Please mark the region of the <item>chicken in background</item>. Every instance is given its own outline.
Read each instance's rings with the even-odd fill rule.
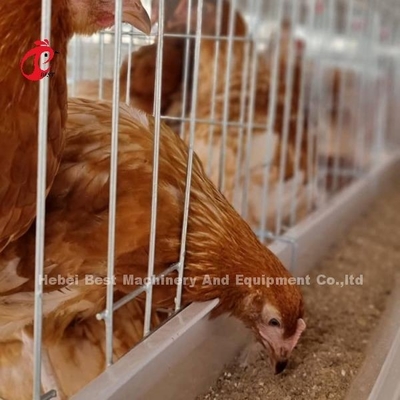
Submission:
[[[131,53],[130,71],[128,71],[129,66],[128,55],[121,66],[120,71],[120,101],[125,101],[132,106],[136,107],[149,114],[153,114],[153,110],[157,61],[157,53],[158,41],[152,44],[140,47],[137,51]],[[179,117],[177,104],[182,105],[182,85],[186,45],[186,39],[182,37],[164,36],[163,41],[162,73],[161,96],[161,112]],[[100,82],[96,79],[76,82],[74,96],[96,100],[99,99]],[[103,79],[103,99],[112,101],[113,89],[113,79]],[[165,5],[165,20],[167,21],[175,10],[177,0],[169,0]],[[153,0],[152,7],[152,22],[154,23],[158,20],[159,6],[158,0]],[[167,25],[164,31],[169,34],[180,33],[179,29],[169,29]],[[188,67],[190,70],[193,48],[192,43],[189,47],[189,63]],[[128,80],[128,72],[130,72],[129,90],[127,90]],[[192,83],[189,77],[188,86]],[[129,101],[127,97],[127,91],[129,95]]]
[[[38,110],[39,106],[39,84],[28,79],[21,73],[20,64],[24,56],[36,43],[40,38],[40,30],[41,0],[23,1],[10,0],[0,3],[0,31],[5,39],[0,46],[0,84],[1,88],[0,105],[0,250],[4,248],[9,242],[15,240],[26,232],[35,217],[36,210]],[[90,0],[55,0],[53,6],[52,25],[58,28],[53,30],[50,40],[49,56],[56,51],[51,62],[51,70],[54,74],[49,83],[49,106],[47,174],[47,191],[50,188],[58,168],[65,141],[64,132],[67,109],[67,94],[66,71],[67,43],[74,33],[91,34],[113,25],[114,0],[106,0],[94,6]],[[124,0],[123,20],[129,22],[144,30],[149,30],[149,18],[139,0]],[[21,66],[25,74],[31,74],[35,67],[32,56]],[[105,13],[111,17],[104,18]]]
[[[356,158],[357,146],[357,135],[355,127],[355,123],[357,118],[357,110],[353,108],[357,101],[357,92],[356,77],[353,71],[336,68],[327,72],[326,77],[331,83],[326,85],[332,92],[329,110],[329,114],[326,119],[329,125],[325,127],[326,136],[326,140],[322,140],[319,153],[320,159],[320,164],[325,162],[327,170],[326,172],[327,178],[326,187],[328,191],[341,189],[345,186],[352,182],[355,177],[350,174],[358,168],[365,168],[370,160],[366,154],[363,158],[362,163]]]
[[[157,50],[158,42],[151,45],[142,47],[136,52],[132,54],[131,69],[131,79],[129,95],[131,100],[130,105],[138,108],[152,115],[153,110],[157,64]],[[185,40],[178,37],[164,37],[163,42],[162,76],[161,93],[161,113],[165,113],[175,100],[177,93],[181,93],[181,87],[183,75],[183,62],[185,55]],[[126,60],[121,68],[121,74],[127,82],[127,72],[128,64]]]
[[[313,176],[318,180],[318,184],[328,192],[336,191],[351,183],[354,177],[354,172],[359,168],[365,168],[369,162],[368,157],[364,157],[361,163],[356,157],[358,149],[356,124],[358,118],[356,105],[358,101],[358,90],[356,76],[352,70],[334,68],[325,69],[321,79],[324,91],[315,98],[310,105],[315,110],[314,117],[308,121],[307,128],[310,137],[314,138],[315,153],[313,160],[316,165]]]
[[[107,276],[107,256],[112,103],[71,98],[68,105],[67,140],[60,168],[47,201],[44,272],[45,276],[43,302],[43,338],[48,360],[45,374],[61,394],[70,395],[90,376],[94,376],[105,363],[101,342],[105,335],[98,329],[92,329],[97,313],[104,309],[107,285],[85,285],[87,275],[103,279]],[[274,254],[260,243],[250,228],[207,177],[198,157],[194,154],[190,207],[185,256],[185,277],[194,279],[193,286],[184,285],[182,305],[219,298],[220,302],[214,314],[229,313],[240,319],[264,346],[276,373],[282,372],[305,326],[303,319],[303,300],[299,287],[295,285],[236,285],[237,274],[250,279],[257,277],[290,278],[290,274]],[[119,113],[119,144],[115,244],[115,292],[119,297],[136,289],[136,280],[132,285],[123,280],[125,276],[147,277],[150,231],[155,121],[152,117],[121,103]],[[161,123],[155,274],[159,274],[180,259],[188,155],[188,146],[172,131]],[[3,343],[23,334],[32,325],[34,306],[34,256],[35,230],[33,226],[24,236],[9,245],[0,256],[0,338]],[[153,307],[175,308],[176,286],[159,284],[153,288]],[[120,338],[129,338],[130,344],[135,341],[131,326],[138,315],[136,306],[144,300],[137,298],[133,313],[113,317]],[[60,361],[79,342],[86,360],[76,357],[74,363]],[[203,280],[205,276],[215,277],[230,276],[230,285],[214,285]],[[0,375],[16,386],[30,377],[8,373]],[[51,277],[75,277],[74,283],[51,285]],[[72,386],[67,385],[70,376],[81,378]]]
[[[154,96],[157,58],[157,42],[154,44],[143,46],[136,51],[131,53],[131,57],[129,91],[129,104],[142,110],[149,114],[153,113]],[[184,39],[169,37],[164,38],[163,46],[161,100],[161,112],[164,112],[174,100],[174,96],[179,90],[181,86],[183,72],[184,46]],[[80,81],[76,83],[74,96],[95,100],[99,98],[100,82],[97,80],[89,81]],[[129,60],[129,55],[124,61],[120,69],[120,101],[125,102],[127,93]],[[112,100],[113,92],[113,79],[103,79],[103,99],[108,100]]]
[[[288,140],[293,148],[296,148],[297,132],[297,126],[300,116],[305,110],[300,110],[301,85],[301,81],[303,69],[303,62],[305,51],[305,42],[299,38],[295,38],[292,24],[289,20],[285,19],[281,23],[279,43],[280,44],[279,57],[279,78],[278,83],[275,122],[274,131],[283,134],[285,121],[286,98],[291,94],[288,135]],[[265,85],[262,90],[265,92],[271,92],[272,83],[271,80],[273,72],[273,58],[277,50],[278,40],[276,31],[272,36],[270,44],[265,55],[260,55],[259,63],[261,72],[269,79],[259,79],[259,86]],[[305,173],[307,180],[307,155],[310,150],[307,142],[308,138],[306,130],[306,122],[304,122],[302,127],[303,131],[300,146],[300,167]],[[293,75],[291,87],[287,87],[287,81],[286,77],[289,66],[289,56],[291,49],[291,45],[293,48],[293,62],[292,60]],[[264,96],[267,101],[266,105],[269,106],[269,96]],[[305,75],[306,80],[310,78]],[[306,64],[306,68],[311,66]]]
[[[196,118],[210,122],[195,123],[195,150],[204,164],[213,182],[221,188],[224,194],[243,214],[254,229],[260,226],[265,207],[261,202],[263,195],[263,182],[268,181],[270,206],[265,216],[267,230],[275,230],[276,217],[279,207],[282,211],[284,221],[289,217],[293,185],[298,186],[295,194],[298,198],[298,214],[305,215],[306,181],[306,166],[301,162],[301,169],[295,173],[294,167],[295,157],[295,140],[289,140],[283,154],[284,159],[284,172],[281,167],[283,108],[286,93],[285,74],[281,72],[278,91],[278,108],[273,133],[267,135],[268,115],[268,105],[271,88],[272,72],[268,61],[257,55],[257,66],[255,92],[251,93],[250,87],[251,75],[244,80],[246,52],[251,60],[255,47],[248,37],[246,22],[239,12],[234,12],[233,34],[240,40],[233,40],[230,73],[226,76],[229,48],[229,41],[220,40],[218,57],[216,47],[216,39],[206,37],[201,40]],[[206,36],[225,36],[229,34],[231,7],[228,1],[217,2],[209,0],[205,0],[203,4],[202,34]],[[197,14],[197,1],[192,1],[192,9],[188,10],[188,0],[181,0],[171,18],[168,27],[179,27],[185,32],[188,12],[190,12],[192,32],[195,33]],[[294,139],[296,132],[297,110],[292,112],[289,138]],[[283,52],[280,58],[281,69],[287,65],[287,55]],[[225,152],[225,167],[221,166],[221,152]],[[218,59],[216,80],[214,74],[215,59]],[[221,15],[220,29],[217,33],[218,15]],[[297,91],[293,99],[294,106],[298,104]],[[185,132],[189,132],[189,124],[185,123]],[[226,99],[226,84],[230,85]],[[222,175],[225,183],[220,185]],[[287,38],[283,36],[283,47]],[[215,92],[215,102],[211,101]],[[225,135],[227,143],[222,143]],[[297,66],[299,70],[300,60]]]

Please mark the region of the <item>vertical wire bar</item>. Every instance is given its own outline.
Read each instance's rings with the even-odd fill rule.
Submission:
[[[73,51],[72,78],[72,82],[71,93],[68,94],[75,97],[76,89],[76,84],[79,79],[79,64],[80,56],[78,52],[80,38],[79,38],[75,36],[73,39],[72,44]]]
[[[233,204],[238,211],[240,201],[245,196],[241,196],[240,188],[242,173],[241,167],[243,160],[243,148],[244,144],[243,142],[246,107],[247,103],[249,78],[250,60],[250,50],[256,51],[257,43],[251,42],[251,35],[248,33],[245,44],[244,53],[244,61],[242,73],[241,87],[239,124],[238,137],[238,144],[233,191]],[[256,0],[249,0],[247,4],[252,17],[256,15]],[[241,215],[245,219],[243,210],[247,205],[242,200]],[[249,173],[248,166],[245,170],[246,178]],[[248,164],[248,154],[244,160],[247,166]],[[253,33],[257,34],[257,30],[255,28]],[[250,150],[252,149],[248,149],[247,154]]]
[[[300,161],[302,154],[302,145],[304,133],[304,125],[305,83],[305,77],[303,73],[305,65],[304,63],[301,68],[302,68],[300,82],[300,91],[297,115],[296,134],[294,156],[294,179],[291,186],[291,198],[290,215],[289,226],[291,227],[295,225],[297,218],[297,212],[298,198],[297,193],[301,183],[298,178],[300,175]],[[302,184],[305,184],[306,178],[306,171],[302,171],[304,172],[304,180]]]
[[[321,191],[324,192],[327,188],[327,184],[329,160],[331,137],[331,128],[333,121],[331,117],[332,113],[334,80],[336,78],[330,73],[335,71],[330,66],[327,73],[324,77],[328,76],[328,81],[325,90],[325,100],[323,103],[329,105],[324,107],[324,118],[327,124],[329,124],[329,129],[324,129],[322,132],[322,136],[324,143],[324,154],[322,154],[321,164],[320,166],[322,174],[321,185]],[[335,19],[335,4],[336,0],[329,0],[328,5],[328,10],[326,16],[327,37],[330,44],[333,42],[335,31],[334,25]]]
[[[126,85],[125,98],[125,102],[128,106],[130,103],[130,94],[131,78],[132,56],[132,46],[133,36],[134,30],[132,26],[130,26],[129,33],[128,51],[127,68],[127,76]]]
[[[400,104],[400,54],[396,54],[398,55],[394,61],[393,72],[394,75],[392,79],[394,80],[394,95],[395,93],[394,99],[396,106]],[[400,27],[397,27],[395,37],[395,42],[394,44],[400,47]],[[400,113],[396,112],[394,119],[394,127],[400,126]],[[399,138],[393,138],[393,132],[391,140],[396,139],[395,142],[396,144],[400,144]],[[392,114],[395,107],[392,107]],[[393,130],[393,125],[392,128]]]
[[[157,50],[156,71],[154,101],[154,112],[155,124],[154,141],[153,164],[152,195],[150,231],[148,270],[149,285],[146,291],[145,316],[144,321],[144,336],[147,336],[150,331],[151,323],[152,306],[153,282],[152,278],[154,274],[154,269],[156,245],[157,208],[158,200],[159,157],[161,125],[161,99],[162,77],[162,70],[164,35],[165,5],[164,0],[160,0],[159,7],[159,24]]]
[[[381,84],[377,83],[383,90],[382,100],[380,102],[379,112],[377,122],[376,148],[375,148],[377,160],[386,152],[389,139],[395,125],[393,125],[394,119],[393,112],[393,108],[389,108],[389,104],[398,104],[396,97],[399,92],[397,91],[398,85],[396,74],[395,75],[396,56],[392,55],[388,64],[385,69],[386,71],[386,75],[381,76]],[[384,42],[386,45],[395,46],[396,44],[395,28],[392,21],[389,26],[388,21],[385,21],[385,25],[391,31],[390,40],[388,37],[380,40],[381,46]],[[400,51],[397,55],[400,56]]]
[[[282,210],[284,194],[284,180],[286,169],[287,153],[289,138],[290,121],[293,91],[294,59],[295,55],[294,42],[294,28],[298,21],[299,7],[299,2],[295,0],[292,4],[290,37],[289,41],[288,58],[288,62],[286,68],[285,84],[286,88],[285,96],[284,117],[284,122],[282,136],[282,142],[280,158],[279,175],[279,179],[276,200],[277,209],[276,220],[276,234],[277,236],[281,234],[282,226]]]
[[[367,47],[366,38],[364,36],[360,39],[362,52],[360,55],[362,64],[361,67],[361,81],[359,95],[358,99],[357,116],[357,125],[354,158],[354,162],[352,176],[357,177],[359,172],[362,168],[360,162],[361,162],[360,155],[360,150],[359,146],[361,146],[362,138],[365,134],[365,130],[366,102],[365,96],[366,94],[369,77],[369,65],[367,68],[367,57],[366,53]],[[367,19],[366,25],[369,25],[369,20]]]
[[[339,95],[339,103],[338,107],[339,111],[337,124],[336,135],[336,139],[333,144],[333,154],[334,158],[333,167],[333,177],[332,190],[334,194],[338,189],[340,169],[341,160],[340,153],[340,148],[342,144],[342,140],[344,125],[344,114],[345,110],[344,97],[345,91],[349,81],[347,72],[346,74],[341,74],[340,80]],[[347,10],[347,14],[345,32],[346,37],[349,38],[351,31],[351,23],[353,19],[354,9],[354,0],[349,0],[349,2]]]
[[[298,176],[300,168],[300,161],[302,154],[302,144],[305,131],[305,100],[306,78],[307,55],[308,47],[306,43],[305,51],[302,55],[301,63],[300,86],[300,96],[297,113],[298,116],[297,121],[296,132],[295,155],[294,165],[295,177]],[[297,178],[293,180],[292,191],[291,198],[292,196],[290,219],[290,224],[292,227],[296,223],[297,215],[297,207],[298,199],[297,194],[300,183]],[[315,14],[315,8],[309,7],[308,16],[306,25],[310,32],[314,24]],[[304,179],[307,179],[306,175]]]
[[[315,158],[313,161],[314,174],[311,186],[310,185],[311,195],[311,206],[314,206],[320,181],[320,178],[323,173],[321,173],[322,166],[321,159],[321,148],[323,148],[322,141],[325,137],[324,132],[325,128],[324,123],[324,117],[325,105],[323,104],[324,90],[324,86],[325,82],[324,80],[326,67],[325,63],[320,62],[318,70],[316,92],[318,101],[318,105],[316,105],[316,124],[317,128],[316,132],[317,134],[314,146],[315,152]],[[322,44],[320,42],[321,49],[320,53],[322,57],[323,52],[322,48]]]
[[[221,43],[219,39],[215,39],[215,53],[213,69],[212,89],[211,98],[211,110],[209,117],[211,121],[215,121],[216,105],[216,100],[218,81],[218,74],[220,55],[220,47]],[[212,164],[214,149],[214,135],[215,127],[214,123],[209,125],[208,150],[208,160],[206,170],[207,175],[211,176],[212,172]],[[216,30],[215,34],[216,38],[221,36],[222,9],[222,0],[218,0],[216,14]]]
[[[191,40],[188,36],[190,35],[191,29],[191,13],[188,11],[192,9],[192,0],[188,0],[188,9],[186,25],[185,50],[184,68],[183,83],[183,90],[181,115],[180,134],[180,138],[184,140],[185,134],[185,127],[186,125],[184,121],[183,121],[186,115],[187,104],[188,92],[189,76],[189,60],[191,45]],[[193,68],[193,65],[191,65],[190,68]]]
[[[164,8],[165,4],[164,1],[166,0],[161,0],[162,6],[160,3],[159,14],[159,18],[163,17],[163,21],[159,21],[158,30],[157,52],[156,63],[156,71],[154,84],[155,90],[154,89],[153,112],[156,118],[161,119],[161,107],[162,87],[163,65],[164,38],[164,23],[165,25],[164,16],[165,13]],[[157,155],[158,158],[158,152]]]
[[[314,70],[311,88],[309,97],[307,118],[308,122],[307,124],[308,128],[307,137],[307,160],[308,182],[309,182],[307,190],[307,211],[310,212],[313,207],[313,186],[315,183],[315,177],[318,173],[315,169],[315,161],[318,157],[317,152],[317,143],[315,143],[317,139],[317,132],[314,123],[315,111],[314,107],[315,103],[315,97],[318,91],[319,87],[318,85],[321,73],[321,61],[318,57],[314,62]],[[318,31],[316,14],[317,0],[312,0],[311,6],[314,14],[313,23],[313,37],[317,36]],[[319,47],[321,47],[321,43],[319,43]]]
[[[235,16],[237,4],[237,0],[231,0],[230,5],[228,37],[228,46],[227,63],[225,71],[225,85],[224,96],[223,119],[222,139],[219,166],[219,172],[218,187],[223,193],[225,188],[225,176],[226,154],[226,145],[228,130],[227,123],[229,119],[230,103],[229,99],[230,97],[230,77],[232,73],[233,61],[233,46],[236,41],[234,38],[235,34],[235,23],[236,19]]]
[[[104,32],[100,32],[99,35],[99,63],[98,67],[99,73],[99,99],[103,101],[104,84],[103,82],[104,78]]]
[[[380,95],[376,101],[372,105],[374,109],[373,117],[373,121],[368,132],[368,135],[363,147],[364,154],[368,149],[368,157],[372,167],[377,160],[376,155],[376,147],[378,143],[378,137],[379,133],[378,124],[382,107],[382,102],[384,99],[384,86],[382,83],[381,74],[382,74],[379,61],[379,47],[382,46],[381,41],[381,23],[380,16],[377,11],[378,10],[373,9],[373,25],[371,35],[371,42],[373,61],[372,63],[376,71],[374,73],[374,80],[370,90],[370,97],[372,100],[372,96],[375,91]]]
[[[33,399],[39,400],[41,395],[41,377],[42,355],[42,348],[43,286],[43,279],[45,248],[44,250],[45,238],[45,218],[46,188],[47,184],[46,180],[47,170],[47,132],[48,124],[49,80],[45,78],[40,80],[39,89],[39,106],[38,129],[38,151],[37,182],[36,227],[35,252],[35,290],[34,313],[34,345],[33,358],[34,362],[33,381]],[[51,0],[42,0],[41,7],[41,40],[51,38]]]
[[[98,67],[99,73],[99,93],[98,95],[99,99],[103,99],[104,86],[103,82],[104,76],[104,49],[105,45],[104,40],[104,33],[102,30],[99,34],[99,63]]]
[[[371,12],[370,7],[367,7],[366,13],[364,15],[364,19],[365,23],[363,27],[365,31],[364,35],[360,34],[361,50],[360,58],[362,63],[361,68],[361,85],[359,93],[357,112],[357,130],[355,144],[356,144],[355,149],[353,170],[352,177],[358,177],[363,170],[363,163],[361,158],[362,154],[361,147],[363,144],[363,139],[366,134],[366,126],[365,122],[366,114],[366,96],[371,73],[368,63],[369,59],[368,48],[368,42],[370,38]]]
[[[324,158],[324,154],[320,149],[327,151],[328,143],[326,131],[327,113],[326,101],[323,101],[327,91],[326,86],[328,86],[328,103],[330,100],[331,91],[330,83],[326,85],[326,68],[327,70],[326,61],[322,62],[319,62],[318,74],[319,80],[317,87],[318,104],[316,112],[317,122],[317,134],[315,144],[314,175],[310,189],[310,196],[311,206],[317,203],[318,197],[318,191],[320,187],[324,191],[324,179],[326,172],[326,163],[323,162]],[[325,41],[331,41],[330,29],[331,23],[330,12],[331,4],[329,4],[327,13],[325,11],[322,20],[322,29],[324,32],[323,37]],[[325,52],[325,48],[320,40],[320,58],[326,57]]]
[[[250,163],[254,120],[256,100],[256,92],[258,69],[258,54],[256,46],[256,43],[253,43],[252,48],[251,68],[250,69],[250,96],[248,106],[247,126],[246,133],[246,147],[245,170],[245,176],[243,196],[242,211],[243,218],[247,219],[249,207],[248,202],[248,197],[250,182]],[[256,9],[253,15],[255,20],[251,24],[257,32],[259,26],[260,20],[259,16],[261,11],[261,2],[256,2]]]
[[[265,136],[266,148],[273,138],[277,107],[278,85],[280,76],[279,71],[279,66],[281,47],[282,22],[284,10],[284,2],[280,0],[277,4],[277,25],[278,27],[276,35],[276,47],[274,53],[272,64],[272,69],[270,93],[267,116],[268,116],[267,123],[267,127]],[[264,165],[265,165],[263,173],[263,184],[261,208],[260,229],[261,236],[267,231],[267,214],[268,204],[269,184],[271,164],[269,162],[269,155],[267,151],[265,156]]]
[[[106,334],[106,366],[112,365],[113,359],[113,296],[114,292],[113,281],[115,262],[115,242],[116,220],[117,186],[118,156],[118,137],[119,115],[119,67],[121,55],[122,19],[122,0],[116,0],[115,5],[115,22],[114,57],[114,71],[112,115],[111,150],[110,161],[110,193],[108,239],[107,270],[108,283],[107,286],[106,312],[105,318]]]
[[[375,160],[379,160],[380,157],[384,151],[384,147],[386,134],[387,130],[387,123],[389,115],[387,111],[388,107],[388,94],[387,85],[384,79],[384,84],[379,86],[383,86],[380,91],[378,103],[378,112],[376,122],[375,138],[374,147],[374,156]]]
[[[366,46],[365,53],[364,66],[368,71],[367,67],[369,63],[369,69],[373,68],[377,69],[378,66],[376,62],[376,41],[379,34],[379,22],[373,8],[374,1],[369,1],[368,18],[368,24],[369,28],[366,36],[367,38],[365,45]],[[364,106],[364,116],[362,116],[362,134],[359,138],[357,146],[359,150],[358,155],[358,162],[359,168],[356,173],[361,173],[364,167],[370,168],[370,165],[366,165],[366,156],[367,156],[370,162],[370,155],[366,155],[366,146],[367,146],[368,138],[371,138],[370,131],[370,124],[368,124],[369,130],[369,135],[367,132],[367,128],[366,119],[371,117],[369,110],[371,106],[371,96],[368,96],[368,90],[371,94],[372,78],[371,76],[365,83],[365,97],[368,101],[366,110]],[[376,71],[372,71],[374,76],[376,76]],[[374,112],[376,112],[376,108],[374,104]],[[367,62],[369,58],[371,62]],[[370,51],[367,51],[368,47]]]
[[[183,278],[186,249],[186,243],[188,223],[189,216],[192,175],[193,158],[194,150],[195,126],[195,122],[197,106],[197,98],[199,79],[199,70],[200,52],[202,28],[202,14],[203,0],[198,0],[197,19],[195,47],[194,61],[193,84],[192,96],[189,145],[185,195],[184,209],[181,242],[180,256],[178,270],[178,277],[179,277],[175,302],[175,310],[177,311],[181,308],[181,304],[183,285]]]

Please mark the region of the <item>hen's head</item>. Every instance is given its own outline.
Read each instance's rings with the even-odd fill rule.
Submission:
[[[220,301],[214,315],[227,312],[239,319],[254,332],[256,338],[264,347],[268,355],[275,373],[281,373],[285,368],[291,354],[306,326],[304,319],[304,307],[303,296],[295,278],[288,272],[280,261],[267,247],[263,246],[247,228],[246,224],[240,226],[238,221],[237,226],[241,228],[238,235],[242,235],[248,231],[246,241],[242,236],[242,245],[236,248],[226,243],[234,238],[235,230],[231,227],[229,240],[225,241],[224,248],[220,250],[222,258],[218,259],[221,264],[218,268],[221,272],[215,271],[217,276],[229,275],[229,285],[219,286],[214,293],[214,297],[219,297]],[[229,265],[223,266],[221,260],[229,260]]]
[[[72,27],[75,34],[79,34],[90,35],[95,33],[102,29],[109,28],[114,25],[115,17],[115,0],[69,0],[69,8],[71,15]],[[123,0],[123,12],[122,21],[132,25],[145,33],[149,34],[151,29],[151,24],[150,19],[140,0]]]
[[[284,285],[265,287],[260,286],[249,288],[248,293],[244,296],[239,308],[239,315],[237,315],[255,334],[256,338],[263,346],[268,354],[272,366],[276,374],[281,373],[286,367],[290,356],[300,337],[306,326],[303,317],[304,312],[302,296],[297,286],[293,285]],[[279,278],[274,278],[279,282]]]
[[[139,96],[154,96],[154,83],[156,74],[157,48],[157,43],[152,45],[144,46],[137,51],[131,54],[130,79],[130,91],[132,97]],[[182,80],[183,66],[182,62],[177,61],[183,59],[184,55],[184,46],[185,42],[178,38],[174,38],[166,37],[164,41],[162,80],[162,95],[169,95],[177,90]],[[121,65],[120,76],[121,82],[126,82],[128,74],[128,56]]]

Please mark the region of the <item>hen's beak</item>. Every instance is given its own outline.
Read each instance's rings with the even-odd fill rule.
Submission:
[[[287,359],[283,359],[285,360],[281,360],[275,363],[275,373],[276,375],[282,373],[285,369],[287,367],[288,361]]]
[[[282,373],[286,368],[288,364],[289,355],[291,355],[289,353],[285,351],[279,350],[279,354],[278,356],[278,352],[274,350],[270,343],[266,340],[262,340],[262,343],[268,355],[271,367],[273,368],[275,375]]]
[[[151,30],[151,22],[150,18],[148,14],[142,5],[140,0],[125,0],[123,7],[123,22],[128,23],[135,27],[139,30],[148,35],[150,34]]]

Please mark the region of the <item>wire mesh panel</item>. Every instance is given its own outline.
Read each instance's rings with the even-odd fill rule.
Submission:
[[[35,399],[52,397],[56,393],[61,398],[71,396],[194,299],[185,265],[195,252],[202,261],[208,251],[196,246],[208,236],[200,232],[193,241],[193,211],[201,221],[213,208],[202,200],[201,183],[207,186],[219,205],[231,204],[266,246],[274,239],[292,243],[294,255],[290,269],[295,269],[295,244],[288,231],[374,167],[391,147],[400,143],[395,132],[399,122],[400,86],[400,32],[393,18],[372,2],[328,0],[289,1],[243,0],[150,0],[142,2],[152,16],[153,28],[149,36],[123,23],[127,1],[115,1],[115,27],[89,36],[74,36],[69,43],[67,73],[69,101],[64,152],[52,187],[46,187],[46,149],[49,112],[49,80],[40,80],[38,172],[36,232],[29,237],[36,239],[34,289],[6,288],[21,302],[34,297],[34,317],[11,333],[28,341],[25,329],[34,319],[34,369],[31,393]],[[50,37],[51,2],[43,0],[41,40]],[[25,258],[23,241],[12,249],[15,259]],[[8,254],[2,261],[4,270],[11,268]],[[211,293],[194,300],[210,300]],[[192,205],[201,203],[201,213]],[[72,280],[60,284],[59,278]],[[54,286],[48,277],[57,278]]]

